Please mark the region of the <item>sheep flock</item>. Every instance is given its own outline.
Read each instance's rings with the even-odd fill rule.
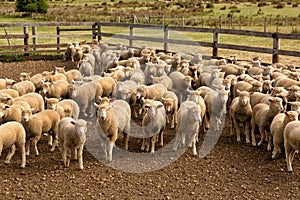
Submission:
[[[90,126],[98,125],[97,131],[101,137],[101,143],[107,163],[114,160],[113,149],[123,133],[124,149],[130,151],[128,143],[131,137],[139,137],[141,142],[140,151],[154,154],[158,147],[164,147],[164,132],[167,127],[174,130],[175,141],[172,150],[176,151],[180,148],[192,148],[193,155],[198,155],[196,146],[199,142],[199,134],[208,134],[209,131],[221,134],[223,121],[225,117],[229,120],[231,127],[229,135],[236,138],[237,143],[255,146],[265,146],[270,153],[270,159],[276,159],[281,156],[286,156],[287,171],[292,172],[292,162],[296,154],[300,149],[300,122],[298,122],[300,109],[300,70],[294,65],[285,65],[281,63],[269,64],[263,64],[258,56],[249,61],[238,60],[235,55],[222,59],[203,59],[200,53],[163,52],[144,46],[140,48],[130,48],[120,44],[116,45],[111,45],[94,40],[90,43],[84,42],[69,43],[63,55],[64,60],[74,62],[77,68],[66,71],[64,67],[56,67],[51,71],[47,71],[37,74],[21,72],[19,81],[0,77],[0,156],[3,149],[8,149],[8,154],[4,163],[8,164],[16,149],[20,151],[22,155],[21,167],[24,168],[32,145],[34,147],[35,155],[39,157],[38,144],[41,137],[48,137],[48,144],[52,153],[57,146],[62,156],[62,163],[68,168],[71,156],[79,162],[79,168],[83,170],[83,150],[87,135]],[[132,133],[132,121],[139,121],[141,125],[141,133]]]

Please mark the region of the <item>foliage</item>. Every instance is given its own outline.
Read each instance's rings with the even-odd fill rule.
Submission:
[[[48,5],[46,1],[47,0],[17,0],[15,6],[15,10],[18,12],[24,12],[29,14],[36,13],[47,13],[48,9]]]

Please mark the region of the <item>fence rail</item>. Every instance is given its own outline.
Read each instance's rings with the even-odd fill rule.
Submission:
[[[159,43],[163,46],[157,49],[168,51],[171,44],[186,45],[200,45],[204,47],[212,48],[212,57],[218,57],[219,49],[225,49],[245,51],[272,54],[272,62],[274,63],[279,62],[279,56],[282,55],[300,57],[300,51],[284,50],[280,48],[280,39],[286,39],[300,41],[300,34],[288,34],[242,30],[235,30],[215,28],[205,28],[159,25],[135,24],[108,22],[64,22],[60,23],[56,22],[51,23],[45,22],[39,23],[30,23],[0,24],[0,28],[4,28],[6,34],[0,35],[0,40],[8,40],[9,46],[1,45],[0,48],[0,55],[21,54],[27,55],[34,54],[45,54],[54,53],[61,54],[65,49],[68,44],[61,42],[63,38],[72,38],[74,42],[75,38],[80,38],[103,40],[103,38],[112,37],[125,40],[128,40],[128,46],[134,47],[135,41],[143,41]],[[219,38],[221,34],[232,35],[261,37],[266,38],[270,38],[274,41],[272,47],[259,47],[220,43]],[[211,42],[205,42],[201,41],[174,39],[170,38],[170,33],[174,31],[184,32],[205,33],[211,35]],[[134,34],[134,29],[153,29],[162,31],[162,37],[140,36]],[[114,32],[104,32],[102,27],[120,27],[129,29],[129,34],[117,34]],[[8,34],[6,30],[7,27],[14,27],[23,28],[23,33]],[[37,27],[45,27],[45,26],[57,28],[55,32],[39,33]],[[50,39],[56,38],[56,42],[43,44],[38,43],[38,38]],[[11,45],[10,39],[23,39],[23,44]],[[28,27],[32,28],[31,34]]]

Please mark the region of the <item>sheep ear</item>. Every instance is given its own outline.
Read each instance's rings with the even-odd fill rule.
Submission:
[[[9,105],[5,105],[4,109],[7,109],[11,107]]]
[[[99,105],[96,103],[94,103],[94,106],[97,108],[99,108]]]
[[[35,109],[33,108],[31,108],[31,112],[35,112]]]
[[[236,89],[237,96],[238,94],[239,96],[241,91],[238,89]]]
[[[76,122],[74,121],[69,122],[73,125],[76,125]]]
[[[164,105],[160,104],[156,107],[158,108],[162,108],[163,106]]]

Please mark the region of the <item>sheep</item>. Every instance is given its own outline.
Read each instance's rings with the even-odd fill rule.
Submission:
[[[270,149],[271,147],[271,142],[273,137],[273,144],[274,148],[272,152],[272,159],[274,159],[278,157],[281,153],[281,149],[280,144],[283,144],[283,132],[285,127],[289,122],[294,121],[298,121],[298,117],[299,113],[296,111],[287,111],[289,112],[281,113],[277,114],[272,121],[271,125],[270,126],[270,133],[271,133],[268,141],[269,143],[268,145]]]
[[[166,75],[162,75],[164,76],[156,77],[152,77],[153,83],[154,84],[161,84],[165,86],[169,91],[173,90],[173,83],[172,79],[168,76]]]
[[[196,146],[196,138],[199,131],[199,125],[202,119],[201,116],[201,111],[200,106],[196,103],[192,101],[187,100],[182,103],[178,111],[178,123],[176,129],[176,136],[173,148],[174,151],[176,151],[180,142],[184,145],[185,145],[186,138],[189,139],[188,145],[189,147],[193,147],[193,155],[197,155]]]
[[[164,85],[160,84],[155,84],[150,86],[142,85],[137,88],[137,90],[136,95],[137,99],[141,99],[142,97],[146,99],[153,99],[161,101],[162,99],[163,94],[167,91],[167,89]]]
[[[120,81],[124,80],[125,76],[125,74],[124,70],[113,68],[109,70],[112,72],[108,73],[104,72],[103,76],[106,77],[111,77],[116,81]]]
[[[218,90],[214,91],[207,92],[204,98],[206,104],[205,123],[206,123],[205,126],[206,130],[209,126],[210,125],[206,122],[210,122],[210,124],[215,124],[214,130],[219,131],[222,121],[221,121],[224,116],[225,116],[226,112],[226,106],[228,98],[228,95],[229,91],[227,90]]]
[[[87,126],[91,124],[91,122],[86,122],[86,121],[82,119],[74,120],[73,118],[67,117],[65,118],[60,120],[58,126],[59,138],[59,142],[61,150],[62,157],[65,167],[69,167],[70,160],[71,156],[71,152],[74,152],[75,158],[76,159],[78,159],[79,165],[79,167],[82,171],[83,167],[83,150],[86,139],[86,136]]]
[[[153,82],[152,78],[154,75],[155,77],[156,73],[156,69],[155,64],[151,63],[147,63],[144,71],[145,79],[145,83],[146,85],[150,85],[154,83]],[[151,74],[152,76],[151,78]]]
[[[74,100],[70,99],[64,99],[60,101],[60,99],[54,98],[45,98],[45,100],[46,108],[48,109],[57,111],[59,114],[61,119],[67,117],[71,117],[76,120],[78,119],[80,110],[78,105]]]
[[[42,74],[38,74],[40,73],[33,75],[30,79],[30,81],[34,84],[36,88],[36,92],[40,92],[39,91],[42,87],[42,82],[43,78]]]
[[[43,96],[50,98],[50,97],[59,98],[69,98],[70,96],[70,85],[67,81],[63,80],[59,80],[52,83],[48,82],[43,83],[41,92]]]
[[[256,81],[252,84],[248,83],[244,81],[240,81],[236,83],[233,89],[233,98],[237,97],[238,96],[236,91],[238,90],[240,91],[257,92],[262,92],[262,83],[261,83],[257,81]]]
[[[80,109],[80,114],[86,116],[84,117],[89,117],[87,116],[93,117],[94,115],[94,110],[93,103],[98,101],[98,97],[101,96],[102,96],[102,88],[98,83],[94,82],[86,82],[84,83],[83,83],[77,87],[73,85],[72,87],[71,85],[71,91],[70,91],[72,99],[77,103]]]
[[[229,75],[234,75],[238,76],[242,74],[245,74],[246,70],[245,68],[234,64],[226,64],[228,65],[223,65],[219,66],[221,70],[221,72],[225,72],[225,77]]]
[[[25,146],[26,138],[26,133],[24,127],[18,122],[12,121],[14,122],[8,122],[0,126],[0,157],[3,149],[8,149],[9,147],[9,151],[7,155],[5,160],[5,164],[9,164],[11,159],[15,152],[16,148],[16,146],[20,149],[21,153],[22,160],[21,163],[21,168],[24,168],[26,164]]]
[[[56,71],[55,70],[55,74],[61,73],[65,75],[67,77],[68,83],[72,84],[72,81],[78,81],[82,80],[82,75],[80,71],[76,69],[72,69],[72,70],[65,71],[65,67],[55,67]]]
[[[39,112],[39,113],[34,114],[33,115],[31,110],[26,110],[22,109],[22,120],[21,122],[24,127],[26,131],[26,155],[30,155],[30,145],[31,141],[33,142],[35,150],[36,156],[38,156],[39,152],[37,147],[37,143],[40,139],[43,133],[50,133],[50,136],[48,141],[48,145],[53,147],[51,147],[50,151],[53,152],[58,143],[58,124],[60,120],[60,116],[59,115],[56,111],[52,110],[44,110]],[[54,142],[52,142],[52,137],[54,137]]]
[[[272,97],[272,98],[268,100],[270,101],[270,105],[264,104],[265,103],[260,103],[255,106],[254,107],[252,113],[251,121],[251,125],[252,145],[256,147],[256,140],[255,135],[256,127],[258,127],[261,136],[260,141],[258,144],[259,147],[266,138],[267,138],[270,131],[270,127],[272,120],[276,114],[280,113],[283,110],[282,99],[278,97]]]
[[[205,118],[206,109],[206,106],[204,98],[202,97],[200,91],[194,90],[188,90],[189,95],[188,96],[187,100],[193,101],[199,105],[201,110],[201,118],[203,122]]]
[[[176,71],[169,73],[169,76],[173,82],[173,87],[175,92],[178,97],[179,101],[179,105],[180,104],[186,99],[187,93],[187,89],[190,89],[191,87],[191,83],[193,79],[189,76],[185,76],[180,72]]]
[[[112,151],[116,141],[120,132],[123,132],[124,136],[124,148],[128,151],[128,135],[130,131],[130,126],[131,112],[129,104],[123,100],[116,100],[111,103],[104,103],[100,105],[93,103],[96,108],[97,117],[97,121],[101,128],[100,130],[105,136],[105,140],[103,145],[106,159],[108,161],[112,161]]]
[[[279,79],[277,82],[276,80],[275,87],[284,87],[286,89],[290,88],[292,86],[297,85],[295,86],[300,86],[300,85],[299,81],[291,79],[292,78],[283,78]]]
[[[230,135],[234,135],[236,133],[237,138],[237,142],[241,142],[241,130],[242,128],[246,136],[246,143],[250,143],[250,128],[251,124],[252,108],[250,102],[250,96],[249,92],[245,91],[237,91],[240,95],[234,99],[233,100],[231,104],[229,114],[230,114],[231,124],[231,128]]]
[[[24,101],[28,103],[33,110],[31,111],[34,113],[36,113],[44,110],[44,102],[43,98],[40,94],[34,93],[28,93],[24,95],[16,98],[12,99],[13,102],[11,103],[14,103],[18,101]]]
[[[111,77],[102,77],[102,78],[96,81],[98,85],[99,84],[101,86],[102,90],[102,94],[101,96],[111,97],[115,89],[116,85],[116,81]]]
[[[11,105],[11,106],[6,104],[0,103],[0,119],[2,123],[10,121],[14,121],[21,122],[21,113],[22,111],[20,106],[16,105]]]
[[[79,60],[78,67],[78,68],[80,72],[82,75],[83,76],[89,76],[94,75],[94,70],[95,70],[91,63],[87,61],[81,60],[80,62]]]
[[[266,94],[259,92],[251,92],[250,95],[250,104],[252,108],[256,105],[262,102],[262,98],[263,99],[267,97],[271,97],[271,95],[270,94]]]
[[[141,85],[145,84],[145,76],[144,72],[140,69],[136,68],[129,68],[130,70],[129,72],[127,67],[126,69],[125,67],[125,79],[133,80],[134,81],[138,84]]]
[[[202,60],[202,54],[198,53],[184,54],[186,53],[179,52],[179,53],[181,57],[181,59],[189,60],[189,63],[192,65],[196,65],[202,62],[203,58]]]
[[[21,81],[21,82],[13,84],[11,88],[12,89],[16,90],[17,92],[18,90],[19,96],[21,96],[28,93],[35,92],[36,89],[34,84],[30,81]]]
[[[15,98],[20,96],[18,91],[17,91],[13,89],[1,89],[0,92],[0,94],[6,96],[4,95],[9,95],[10,97]]]
[[[293,171],[292,166],[293,159],[295,155],[295,152],[300,150],[300,134],[299,129],[300,125],[300,121],[293,121],[289,123],[288,123],[284,129],[284,134],[283,132],[284,138],[284,145],[285,151],[286,161],[288,172],[292,172]]]
[[[4,81],[5,79],[5,84],[6,88],[8,88],[14,84],[16,83],[16,81],[12,79],[5,78]],[[3,87],[3,89],[4,89],[4,88]]]
[[[31,73],[23,72],[21,73],[20,74],[20,81],[30,81],[30,77]]]
[[[68,81],[68,80],[65,74],[60,73],[56,74],[53,75],[53,71],[49,72],[50,71],[45,71],[41,73],[42,77],[42,80],[45,82],[54,82],[60,80]]]
[[[165,107],[167,118],[167,124],[170,124],[170,129],[175,128],[175,124],[177,124],[177,120],[178,106],[178,98],[174,92],[172,91],[168,91],[164,93],[162,97],[162,102]]]
[[[160,101],[152,100],[151,99],[150,103],[147,102],[144,106],[147,110],[143,118],[142,123],[143,133],[145,138],[143,138],[141,149],[143,151],[149,151],[149,149],[151,153],[154,153],[155,149],[155,144],[159,137],[160,137],[160,146],[163,146],[163,133],[165,129],[166,125],[166,112],[164,106]],[[151,142],[151,151],[150,148],[150,140]]]

